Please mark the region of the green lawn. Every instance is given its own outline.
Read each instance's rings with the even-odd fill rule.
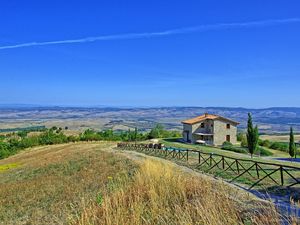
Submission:
[[[251,159],[251,158],[250,154],[245,154],[224,150],[220,148],[208,146],[197,145],[193,144],[189,144],[178,142],[178,138],[171,138],[167,139],[162,139],[159,141],[167,146],[177,147],[179,148],[200,150],[203,152],[208,153],[212,153],[221,154],[225,156],[238,158],[241,159]],[[280,151],[276,150],[268,149],[267,150],[271,151],[274,155],[270,157],[263,157],[253,156],[253,159],[260,162],[268,162],[279,163],[283,165],[299,167],[300,169],[300,163],[283,161],[282,160],[278,160],[275,158],[289,158],[289,154],[285,152]]]

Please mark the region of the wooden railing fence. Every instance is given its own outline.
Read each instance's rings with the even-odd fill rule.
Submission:
[[[270,162],[262,162],[251,159],[246,159],[231,157],[220,154],[209,153],[193,149],[186,149],[171,147],[166,147],[160,144],[142,144],[118,143],[117,148],[125,150],[132,150],[148,154],[165,158],[171,158],[177,160],[183,161],[193,168],[225,178],[230,182],[241,182],[249,185],[249,190],[256,186],[281,186],[292,187],[300,184],[300,169],[299,167]]]

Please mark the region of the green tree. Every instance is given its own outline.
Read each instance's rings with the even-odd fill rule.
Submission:
[[[57,128],[58,127],[54,126],[50,129],[55,130],[57,130]]]
[[[24,131],[18,131],[17,134],[19,137],[24,138],[27,136],[28,132],[29,131],[22,130]]]
[[[0,142],[0,159],[6,158],[7,157],[11,154],[9,150],[9,144],[4,142]]]
[[[259,137],[258,132],[258,128],[257,126],[253,127],[252,117],[251,113],[248,113],[248,118],[247,135],[247,140],[249,153],[251,154],[251,158],[253,157],[253,153],[256,151]]]
[[[135,128],[134,135],[135,145],[137,143],[137,139],[138,131],[136,126]]]
[[[162,137],[164,129],[164,128],[161,124],[157,124],[149,133],[149,135],[148,135],[150,139],[154,138],[158,138]]]
[[[241,137],[240,142],[241,140],[241,147],[246,148],[248,147],[247,139],[246,134],[243,134]]]
[[[289,153],[291,157],[295,157],[296,159],[296,147],[294,139],[293,129],[294,128],[290,127],[290,132],[289,147]]]
[[[263,140],[262,145],[264,147],[265,147],[269,148],[271,144],[272,143],[268,140]]]
[[[244,137],[244,133],[243,132],[239,132],[237,135],[237,141],[241,142],[243,137]]]

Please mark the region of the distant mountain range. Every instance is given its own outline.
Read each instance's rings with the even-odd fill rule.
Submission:
[[[300,108],[296,107],[276,107],[261,109],[231,108],[229,107],[142,107],[137,108],[133,107],[108,107],[104,106],[92,107],[77,107],[55,106],[44,106],[16,104],[14,105],[0,105],[0,128],[10,128],[22,126],[35,126],[44,125],[49,126],[59,124],[67,125],[74,129],[85,129],[89,127],[97,129],[107,129],[109,128],[122,130],[137,127],[142,130],[148,130],[157,123],[162,123],[167,129],[181,129],[181,121],[185,119],[195,117],[206,112],[219,115],[233,119],[241,123],[238,129],[246,129],[247,113],[252,112],[254,122],[258,124],[261,133],[284,133],[288,132],[290,126],[294,127],[296,131],[300,131]]]

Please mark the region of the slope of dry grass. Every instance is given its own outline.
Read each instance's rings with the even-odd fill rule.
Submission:
[[[113,143],[81,143],[79,144],[68,144],[53,146],[45,146],[22,152],[14,156],[0,161],[0,167],[8,167],[4,165],[19,165],[15,167],[11,167],[0,173],[0,224],[109,224],[113,225],[162,224],[244,224],[279,224],[278,216],[272,204],[258,201],[251,196],[235,188],[202,176],[198,176],[187,171],[182,171],[179,167],[161,160],[128,158],[126,153],[112,152]]]
[[[74,144],[72,145],[63,145],[47,147],[42,147],[26,152],[21,153],[5,160],[0,160],[0,166],[9,165],[16,163],[21,166],[12,168],[0,173],[0,224],[65,224],[74,216],[81,212],[83,198],[85,205],[95,201],[98,191],[105,188],[109,176],[114,176],[117,174],[125,174],[134,169],[135,165],[130,161],[111,153],[99,151],[110,144]]]
[[[238,224],[280,224],[279,217],[273,205],[269,203],[255,201],[252,196],[241,194],[240,190],[229,186],[219,182],[213,182],[209,179],[199,179],[199,177],[180,171],[173,165],[168,164],[154,160],[144,160],[140,165],[139,169],[131,179],[127,177],[112,179],[109,185],[112,188],[101,194],[101,201],[95,202],[89,206],[86,206],[83,212],[73,224],[126,224],[130,225],[151,224],[163,224],[167,225],[176,224],[207,224],[211,225]]]

